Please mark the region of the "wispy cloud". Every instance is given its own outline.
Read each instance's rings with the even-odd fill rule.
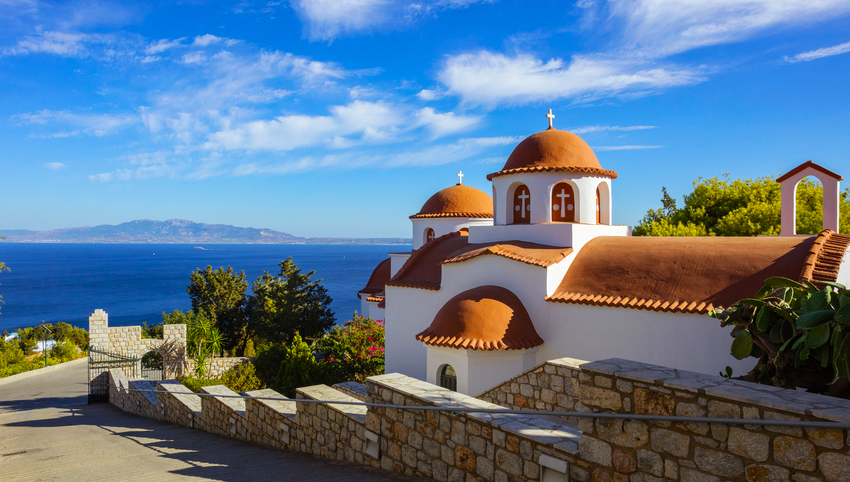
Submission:
[[[292,5],[304,24],[304,35],[312,41],[331,41],[338,37],[373,31],[377,29],[396,30],[405,28],[424,18],[432,17],[442,10],[464,8],[477,3],[482,3],[482,0],[449,0],[427,1],[399,0],[291,0]]]
[[[600,132],[621,131],[625,132],[652,129],[656,128],[658,126],[647,126],[643,125],[635,126],[618,126],[596,125],[591,126],[585,126],[569,129],[569,131],[578,134],[582,134]]]
[[[186,41],[186,36],[178,39],[161,39],[150,43],[145,49],[145,54],[152,55],[161,53],[172,48],[180,46],[185,39]]]
[[[480,124],[482,120],[482,116],[470,116],[458,115],[453,112],[441,113],[436,112],[433,108],[427,107],[416,112],[416,127],[425,126],[431,133],[433,138],[437,138],[466,131]]]
[[[654,149],[666,147],[665,146],[655,145],[624,145],[620,146],[594,146],[593,149],[595,151],[610,151],[633,150]]]
[[[51,137],[69,137],[81,131],[87,134],[98,136],[107,135],[139,122],[140,118],[134,115],[86,114],[73,113],[66,110],[60,111],[42,110],[35,113],[28,113],[16,115],[12,119],[18,119],[27,124],[45,125],[49,123],[57,123],[61,125],[70,125],[80,127],[80,131],[62,132],[47,135]]]
[[[97,174],[89,175],[88,177],[90,181],[95,182],[108,182],[112,179],[113,175],[110,173],[99,173]]]
[[[58,162],[49,162],[51,163],[46,163],[45,166],[46,167],[51,170],[58,170],[67,167],[64,163]]]
[[[823,48],[798,54],[790,57],[786,56],[785,59],[787,62],[794,63],[813,60],[846,53],[850,51],[850,42],[845,43],[829,47]]]
[[[464,102],[477,105],[492,105],[502,103],[522,104],[540,100],[592,98],[603,96],[637,92],[649,89],[654,90],[700,82],[706,78],[700,72],[674,66],[669,67],[632,60],[608,59],[576,56],[570,61],[555,59],[544,61],[527,54],[512,56],[484,50],[450,57],[438,77],[450,93],[461,96]]]

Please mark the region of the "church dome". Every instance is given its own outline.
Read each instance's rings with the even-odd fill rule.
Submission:
[[[603,169],[593,151],[585,141],[575,134],[550,127],[549,129],[536,133],[520,142],[513,151],[501,171],[487,175],[488,181],[497,176],[527,172],[556,171],[582,173],[612,178],[617,178],[617,172]]]
[[[499,286],[485,285],[462,292],[449,300],[438,312],[429,328],[417,335],[416,339],[432,346],[482,350],[527,349],[540,345],[544,342],[537,333],[527,312],[520,300],[510,291]]]
[[[460,184],[438,191],[427,200],[418,213],[410,217],[411,219],[420,218],[447,217],[488,218],[493,218],[493,202],[491,197],[481,190]]]

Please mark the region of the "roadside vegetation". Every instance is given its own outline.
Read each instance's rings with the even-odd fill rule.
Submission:
[[[45,359],[43,352],[36,352],[38,344],[42,339],[42,328],[39,326],[14,330],[18,337],[5,341],[10,332],[4,332],[0,339],[0,378],[9,376],[44,367]],[[47,362],[48,366],[78,359],[87,355],[88,335],[86,330],[60,321],[57,325],[45,324],[51,332],[49,339],[55,340],[55,345],[47,351]]]
[[[334,324],[335,318],[329,307],[332,300],[318,280],[311,279],[316,272],[303,273],[290,258],[278,264],[279,271],[276,276],[266,272],[251,284],[250,294],[244,272],[237,273],[230,267],[213,270],[211,266],[192,272],[187,290],[192,302],[192,311],[164,313],[162,322],[154,326],[143,324],[142,337],[162,338],[164,324],[187,324],[187,354],[195,363],[195,372],[179,380],[195,392],[203,386],[222,384],[237,392],[267,388],[271,388],[287,396],[293,396],[297,387],[323,383],[330,385],[347,381],[364,381],[366,377],[384,372],[384,322],[356,316],[339,326]],[[217,379],[208,378],[213,358],[222,356],[245,356],[253,359],[234,367]]]

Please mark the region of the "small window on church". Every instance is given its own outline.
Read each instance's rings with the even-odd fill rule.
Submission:
[[[600,191],[598,187],[596,190],[596,222],[597,224],[601,224],[601,200]]]
[[[556,184],[552,192],[552,222],[575,222],[575,195],[573,187],[569,183],[563,182]]]
[[[457,378],[455,370],[450,365],[446,364],[440,370],[439,381],[439,385],[444,388],[454,391],[457,391]]]
[[[435,233],[433,229],[431,228],[426,228],[425,233],[425,243],[432,241],[435,237]]]
[[[520,185],[514,190],[513,209],[513,224],[530,224],[530,217],[531,213],[530,202],[530,192],[526,185]]]

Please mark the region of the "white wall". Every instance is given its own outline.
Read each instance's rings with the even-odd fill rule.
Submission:
[[[372,301],[367,301],[367,294],[361,294],[361,306],[359,314],[361,317],[371,318],[375,320],[385,320],[385,310],[378,307],[378,302]]]
[[[436,313],[451,296],[444,290],[436,291],[386,286],[385,311],[385,373],[398,372],[425,381],[426,353],[422,343],[416,340],[415,336],[429,327]]]
[[[555,224],[523,225],[474,226],[469,229],[469,243],[485,243],[518,240],[554,246],[572,247],[576,251],[590,240],[598,236],[631,236],[632,227],[626,226],[593,225],[562,223]]]
[[[468,228],[472,226],[491,226],[493,222],[492,218],[478,218],[456,217],[454,218],[418,218],[412,219],[413,241],[413,249],[417,249],[425,243],[425,231],[429,228],[434,229],[436,237],[458,231],[463,228]]]
[[[580,173],[558,172],[536,172],[506,175],[493,178],[494,195],[494,212],[496,225],[507,225],[512,218],[508,208],[513,202],[513,187],[518,183],[524,184],[529,188],[531,197],[531,224],[537,224],[551,222],[551,196],[553,187],[559,182],[564,181],[570,182],[574,186],[577,206],[576,217],[576,222],[586,224],[596,224],[596,190],[600,183],[604,183],[608,190],[600,189],[600,194],[609,196],[609,201],[612,194],[611,185],[611,180],[603,177],[589,176]],[[607,209],[607,213],[601,216],[603,220],[612,218],[612,210],[613,202],[601,202],[602,207]]]
[[[454,368],[457,375],[457,391],[466,395],[476,396],[500,384],[506,380],[533,368],[536,364],[536,347],[529,350],[496,350],[490,351],[446,348],[426,345],[427,357],[427,382],[439,385],[439,375],[443,365],[448,364]]]
[[[836,282],[842,284],[846,287],[850,287],[850,259],[847,258],[850,256],[850,248],[844,254],[840,265],[838,274]]]
[[[412,252],[397,252],[395,253],[389,253],[391,260],[391,270],[390,277],[392,278],[401,268],[410,256]]]
[[[752,358],[739,361],[731,357],[730,350],[733,339],[730,335],[732,327],[720,327],[720,320],[704,315],[659,312],[633,309],[545,302],[550,308],[549,320],[545,323],[535,321],[535,327],[545,342],[538,353],[538,362],[561,357],[595,360],[616,357],[717,376],[727,365],[732,367],[736,376],[745,374],[756,365],[756,359]]]

